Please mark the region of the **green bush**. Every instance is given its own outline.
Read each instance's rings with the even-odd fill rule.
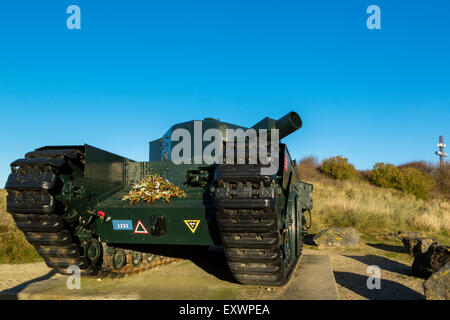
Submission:
[[[392,164],[376,163],[369,176],[370,182],[377,186],[396,189],[413,195],[420,199],[427,199],[430,192],[434,185],[433,180],[429,174],[418,169],[410,167],[400,169]]]
[[[319,171],[329,177],[339,180],[346,180],[355,178],[356,174],[356,170],[352,164],[348,162],[348,159],[341,156],[335,156],[337,157],[332,157],[323,161],[319,167]]]
[[[414,168],[406,168],[401,170],[401,178],[400,182],[402,191],[415,195],[419,199],[428,199],[428,194],[434,186],[434,183],[430,175],[425,172],[419,170]]]
[[[380,187],[397,189],[401,189],[400,177],[401,173],[399,168],[392,164],[386,163],[376,163],[371,171],[369,175],[369,181],[373,184]]]
[[[435,166],[430,162],[420,161],[414,161],[406,163],[398,166],[399,169],[414,168],[427,173],[430,174],[435,170]]]

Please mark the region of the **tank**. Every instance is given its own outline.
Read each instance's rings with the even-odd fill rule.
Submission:
[[[290,112],[278,120],[265,118],[249,128],[227,123],[211,118],[190,121],[174,125],[159,139],[149,142],[149,162],[138,162],[88,145],[68,146],[46,146],[27,153],[24,158],[11,162],[11,171],[5,187],[7,191],[7,210],[13,217],[18,227],[48,265],[63,274],[72,274],[77,267],[82,275],[115,278],[160,266],[189,256],[188,252],[214,246],[223,246],[228,266],[235,279],[242,284],[277,286],[285,285],[302,253],[303,240],[308,228],[307,217],[311,215],[313,186],[300,180],[287,148],[280,140],[302,127],[302,120],[296,112]],[[255,145],[259,155],[265,155],[265,160],[251,158]],[[240,145],[238,135],[230,137],[229,133],[245,133]],[[211,150],[213,139],[217,148],[206,157],[209,144]],[[256,137],[257,144],[252,144],[251,137]]]

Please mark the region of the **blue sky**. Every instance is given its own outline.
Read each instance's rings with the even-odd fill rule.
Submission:
[[[445,135],[450,146],[450,4],[448,0],[423,1],[233,1],[136,1],[1,1],[0,9],[0,186],[5,185],[10,162],[43,145],[70,145],[87,143],[139,161],[148,160],[148,142],[159,137],[174,123],[214,116],[223,121],[250,126],[266,116],[277,118],[293,109],[303,117],[304,128],[285,139],[293,158],[315,155],[320,159],[340,154],[345,156],[360,169],[371,168],[375,162],[401,163],[413,160],[438,161],[434,154],[439,135]],[[68,30],[66,8],[74,3],[81,8],[81,30]],[[368,30],[366,8],[374,3],[381,8],[381,30]]]

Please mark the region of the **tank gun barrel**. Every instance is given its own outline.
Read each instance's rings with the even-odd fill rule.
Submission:
[[[280,119],[276,120],[267,117],[263,119],[252,127],[252,128],[256,130],[261,129],[265,129],[269,130],[274,129],[279,129],[279,138],[280,140],[285,137],[294,132],[302,127],[302,121],[300,117],[296,112],[293,111],[288,113]]]

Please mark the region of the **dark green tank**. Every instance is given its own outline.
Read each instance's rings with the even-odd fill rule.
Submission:
[[[303,126],[297,113],[291,112],[278,120],[265,118],[249,129],[210,118],[173,125],[160,139],[150,142],[149,162],[137,162],[88,145],[42,147],[26,154],[24,158],[11,163],[12,172],[7,179],[7,211],[12,214],[18,227],[49,266],[64,274],[69,274],[74,266],[79,267],[82,275],[119,277],[171,262],[186,255],[187,250],[215,245],[223,246],[228,265],[236,280],[241,283],[272,286],[285,284],[302,252],[303,237],[306,232],[306,216],[312,207],[312,185],[300,181],[286,145],[278,141]],[[228,132],[247,133],[239,145],[239,135],[229,137]],[[214,141],[219,148],[210,153],[206,152]],[[252,145],[250,132],[256,132],[257,144]],[[259,151],[256,161],[252,157],[255,145]],[[218,133],[225,137],[223,141],[216,138]],[[269,130],[265,141],[263,128]]]

